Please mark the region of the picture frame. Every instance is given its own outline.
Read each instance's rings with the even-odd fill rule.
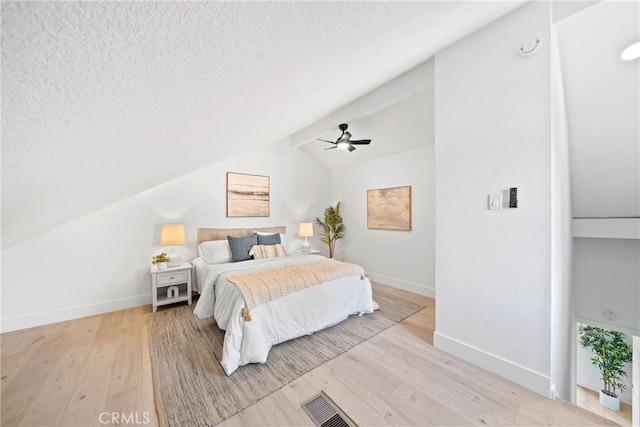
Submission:
[[[412,225],[411,205],[412,203],[411,186],[396,187],[368,190],[367,193],[367,229],[374,229],[393,230],[402,231],[411,231]]]
[[[226,177],[226,217],[270,217],[270,176],[256,175],[232,172],[227,172]]]

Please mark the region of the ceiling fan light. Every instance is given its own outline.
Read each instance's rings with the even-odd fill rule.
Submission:
[[[640,58],[640,42],[637,42],[632,44],[625,49],[623,51],[620,56],[622,60],[629,61]]]
[[[345,140],[346,141],[341,141],[337,143],[337,147],[340,149],[344,149],[342,150],[348,149],[349,145],[349,143]]]

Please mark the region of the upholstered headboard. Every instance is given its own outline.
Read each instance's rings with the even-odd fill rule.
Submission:
[[[218,229],[216,228],[201,228],[197,229],[197,244],[207,241],[216,240],[226,240],[228,236],[241,237],[253,234],[253,232],[257,231],[271,233],[286,233],[286,226],[277,226],[278,227],[244,228]]]

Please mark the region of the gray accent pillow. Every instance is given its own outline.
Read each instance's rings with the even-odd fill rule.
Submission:
[[[228,241],[232,256],[232,261],[237,262],[249,260],[253,258],[249,253],[249,252],[253,246],[258,244],[257,234],[254,234],[249,236],[243,237],[239,237],[227,236]]]
[[[258,244],[261,245],[270,245],[281,244],[281,238],[279,233],[268,235],[263,235],[257,234]]]

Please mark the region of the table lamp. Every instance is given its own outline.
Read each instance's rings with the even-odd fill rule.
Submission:
[[[299,236],[305,238],[305,240],[302,245],[301,251],[304,252],[309,252],[311,247],[307,240],[308,237],[313,237],[313,223],[300,223],[299,226]]]
[[[182,245],[186,243],[184,228],[184,224],[167,224],[162,226],[160,245],[163,246],[171,246]],[[171,247],[168,255],[169,259],[168,267],[176,267],[180,265],[182,261],[182,259],[180,255],[174,252]]]

